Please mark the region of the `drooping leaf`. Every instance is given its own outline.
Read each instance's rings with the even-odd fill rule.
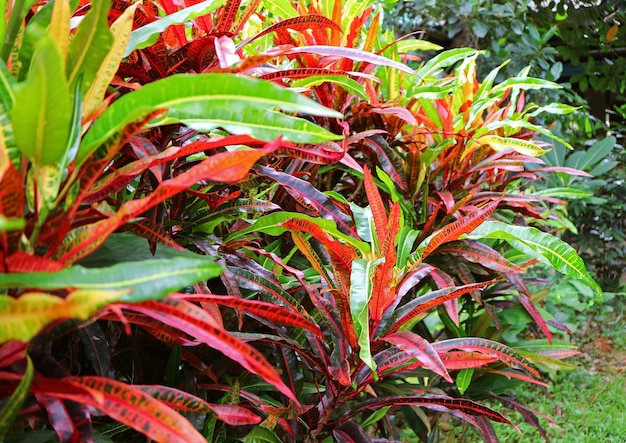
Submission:
[[[547,153],[548,150],[543,149],[535,143],[528,141],[512,137],[502,137],[494,135],[486,135],[478,138],[476,141],[478,143],[491,146],[491,148],[498,152],[508,149],[512,149],[520,154],[535,157],[539,157]]]
[[[134,302],[161,298],[186,286],[218,276],[223,269],[210,258],[199,256],[197,258],[185,257],[179,257],[168,259],[157,259],[131,263],[123,263],[103,268],[85,268],[78,265],[56,272],[39,272],[4,274],[0,275],[0,288],[32,288],[52,290],[70,288],[81,289],[85,291],[125,291],[118,295],[123,301]]]
[[[322,335],[318,325],[297,312],[277,305],[272,303],[255,300],[249,300],[236,297],[204,294],[198,295],[184,295],[180,297],[190,301],[210,301],[222,306],[227,306],[246,311],[257,316],[271,321],[279,325],[292,326],[306,329],[317,335]]]
[[[284,111],[308,113],[314,115],[341,118],[341,114],[336,111],[326,108],[300,94],[272,83],[251,78],[226,74],[204,74],[198,75],[178,74],[153,82],[125,95],[111,105],[95,122],[83,139],[75,162],[80,165],[106,140],[128,124],[141,119],[158,109],[171,109],[175,112],[183,113],[188,117],[195,115],[208,120],[212,117],[218,119],[220,115],[211,110],[227,104],[233,112],[247,109],[268,110],[276,108]]]
[[[301,46],[293,48],[289,50],[289,54],[305,53],[316,54],[321,56],[338,57],[343,57],[355,61],[371,63],[375,65],[392,67],[401,71],[411,74],[415,74],[414,70],[404,64],[376,54],[352,48],[332,46],[317,45],[315,46]]]
[[[432,408],[436,410],[446,410],[461,411],[472,416],[483,416],[491,420],[512,425],[512,423],[501,414],[483,405],[468,399],[456,398],[432,395],[424,396],[397,396],[381,397],[367,400],[359,407],[351,411],[352,415],[367,409],[375,409],[385,406],[410,405],[422,406],[428,408]]]
[[[239,363],[246,369],[262,378],[268,383],[272,385],[289,398],[297,402],[295,396],[285,384],[275,369],[258,350],[238,339],[224,329],[203,309],[187,301],[173,298],[167,298],[161,301],[150,301],[137,304],[126,304],[124,308],[133,311],[142,313],[187,333]]]
[[[489,221],[477,227],[468,237],[473,239],[488,238],[505,240],[513,247],[530,256],[552,266],[556,270],[577,279],[594,290],[597,294],[601,294],[602,290],[592,277],[588,274],[583,261],[573,248],[563,241],[549,234],[532,227],[528,227],[509,225],[501,222]]]
[[[144,434],[152,440],[162,443],[178,441],[201,443],[206,441],[187,419],[183,417],[164,403],[143,392],[139,389],[116,380],[94,376],[85,376],[83,377],[72,377],[57,383],[50,382],[50,394],[89,405],[101,411],[115,420]],[[82,395],[72,392],[56,392],[62,390],[65,385],[86,391]],[[55,384],[61,389],[54,388]]]
[[[6,295],[0,295],[0,343],[12,340],[28,341],[36,335],[46,326],[52,322],[61,319],[86,319],[99,309],[109,304],[117,301],[129,291],[87,290],[74,290],[65,299],[51,294],[36,292],[28,292],[16,298]]]
[[[510,367],[517,369],[534,378],[539,379],[539,373],[532,365],[532,364],[513,349],[501,343],[482,338],[472,337],[466,338],[459,338],[443,340],[432,343],[433,347],[439,352],[449,351],[453,349],[460,349],[466,351],[475,351],[496,357],[503,363]]]
[[[149,395],[157,400],[173,409],[184,412],[188,412],[207,413],[212,412],[216,414],[217,418],[232,426],[239,426],[247,424],[257,424],[262,420],[259,416],[240,406],[218,405],[209,403],[198,397],[182,390],[164,386],[144,385],[137,385],[136,388]]]
[[[442,305],[446,302],[459,297],[467,293],[479,290],[494,283],[494,280],[460,286],[448,287],[434,291],[410,301],[396,310],[395,319],[390,328],[388,333],[392,333],[396,331],[408,322],[420,314],[436,306]]]
[[[437,352],[428,341],[416,334],[409,331],[402,331],[387,335],[381,339],[394,345],[400,349],[414,356],[425,365],[424,366],[442,377],[450,383],[453,382],[441,358]]]

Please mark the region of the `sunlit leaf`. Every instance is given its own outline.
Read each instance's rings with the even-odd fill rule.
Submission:
[[[86,291],[125,291],[124,295],[120,296],[123,301],[134,302],[161,298],[186,286],[218,276],[223,269],[210,258],[199,256],[195,258],[179,257],[168,259],[158,259],[129,263],[122,263],[104,268],[86,268],[77,265],[54,273],[43,272],[0,274],[0,288],[23,288],[54,289],[76,288]]]
[[[75,290],[65,298],[45,293],[29,292],[15,298],[5,295],[0,295],[0,343],[12,340],[28,341],[36,335],[46,326],[53,321],[61,319],[86,319],[99,309],[118,300],[130,291],[84,290]]]
[[[139,28],[132,32],[129,42],[123,55],[126,57],[136,49],[140,49],[153,45],[159,35],[172,25],[181,24],[212,12],[225,3],[225,0],[205,0],[150,23]]]

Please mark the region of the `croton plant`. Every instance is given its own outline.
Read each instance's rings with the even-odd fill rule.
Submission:
[[[497,69],[479,82],[475,73],[480,53],[469,48],[444,51],[422,63],[415,53],[442,49],[409,35],[399,40],[381,26],[382,8],[371,0],[106,0],[0,1],[1,5],[0,120],[0,437],[8,441],[306,442],[435,441],[439,419],[446,414],[466,422],[488,442],[498,441],[491,421],[511,423],[511,417],[486,406],[496,401],[518,413],[548,439],[535,413],[511,397],[511,387],[518,382],[541,384],[541,371],[568,367],[559,360],[577,353],[564,339],[564,326],[541,310],[541,293],[528,269],[541,262],[600,291],[571,247],[542,229],[558,196],[525,190],[546,175],[573,169],[535,166],[549,147],[534,138],[539,134],[554,137],[541,123],[541,113],[566,113],[573,109],[557,103],[541,108],[525,101],[525,90],[559,87],[524,73],[494,85]]]

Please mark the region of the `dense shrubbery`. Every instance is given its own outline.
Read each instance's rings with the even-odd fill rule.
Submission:
[[[550,148],[536,136],[556,137],[535,121],[544,112],[570,113],[568,105],[537,106],[525,100],[525,91],[559,87],[546,80],[529,77],[527,69],[499,84],[497,68],[480,81],[475,74],[479,51],[465,48],[442,52],[413,70],[402,62],[414,50],[432,50],[435,46],[411,38],[398,41],[382,27],[372,1],[318,2],[200,2],[179,11],[175,1],[57,2],[31,6],[31,2],[16,2],[5,30],[0,95],[3,129],[0,170],[1,245],[0,308],[0,433],[10,441],[25,441],[54,432],[62,441],[132,441],[147,437],[156,441],[362,441],[437,436],[437,419],[445,412],[470,423],[486,441],[497,441],[490,420],[509,423],[509,419],[478,402],[487,398],[498,400],[542,431],[534,413],[506,394],[515,382],[541,383],[539,370],[560,368],[560,360],[577,351],[552,336],[567,328],[541,311],[541,293],[530,291],[527,270],[539,261],[599,292],[574,249],[543,230],[550,227],[545,209],[561,201],[530,186],[548,174],[576,172],[563,166],[525,168]]]

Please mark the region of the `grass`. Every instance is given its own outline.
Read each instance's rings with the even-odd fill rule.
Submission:
[[[609,304],[600,307],[580,318],[584,322],[576,334],[575,342],[580,344],[582,354],[567,361],[579,366],[577,370],[557,374],[549,389],[526,385],[519,387],[517,393],[520,402],[539,412],[551,416],[555,423],[540,417],[540,422],[546,431],[552,443],[626,443],[626,324],[624,320],[626,302],[622,296]],[[496,423],[494,427],[501,442],[512,443],[531,443],[544,441],[537,429],[525,423],[520,424],[521,435],[508,425]],[[474,431],[459,424],[448,431],[440,442],[474,443],[483,441]],[[521,416],[493,405],[494,409],[499,410],[516,424],[524,421]]]

